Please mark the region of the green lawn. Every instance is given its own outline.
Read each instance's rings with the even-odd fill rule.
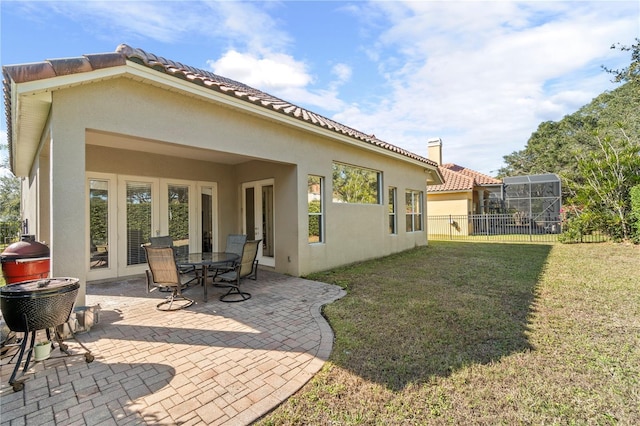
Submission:
[[[342,285],[349,295],[323,309],[335,332],[335,345],[329,362],[307,385],[259,423],[263,425],[315,425],[532,424],[640,425],[640,247],[607,243],[566,245],[433,242],[427,247],[315,275],[308,278]]]

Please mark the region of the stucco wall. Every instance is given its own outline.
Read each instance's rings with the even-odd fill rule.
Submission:
[[[443,194],[435,193],[428,193],[428,212],[429,216],[448,215],[465,215],[470,214],[471,205],[473,198],[473,193],[470,191],[466,192],[446,193]]]
[[[426,232],[406,233],[404,212],[405,194],[406,189],[425,191],[426,174],[422,168],[414,167],[368,152],[363,152],[355,148],[324,140],[317,140],[307,160],[299,164],[300,185],[298,190],[304,195],[298,200],[301,213],[299,245],[301,262],[301,275],[308,273],[358,261],[382,256],[417,246],[426,244]],[[333,160],[357,166],[365,167],[383,172],[383,181],[380,205],[368,205],[332,203],[332,168]],[[306,193],[307,178],[309,174],[325,177],[325,242],[321,244],[308,244],[308,226]],[[397,189],[398,235],[391,235],[388,231],[388,189],[391,185]]]
[[[63,184],[67,179],[74,193],[54,188],[54,195],[60,199],[52,207],[56,221],[78,220],[74,225],[61,227],[77,246],[71,251],[76,255],[86,253],[84,206],[84,171],[176,178],[219,182],[219,238],[237,230],[240,222],[240,186],[242,182],[270,178],[275,178],[276,240],[276,271],[301,275],[347,263],[385,255],[427,243],[425,231],[406,233],[404,226],[404,193],[406,189],[425,191],[426,176],[423,165],[393,159],[296,128],[290,128],[271,119],[252,115],[196,98],[122,78],[67,89],[54,93],[53,156],[57,168],[68,168],[53,176]],[[382,205],[346,205],[331,203],[332,161],[337,161],[383,171]],[[225,165],[205,161],[137,152],[137,141],[142,138],[147,141],[185,145],[248,156],[247,161],[236,165]],[[307,178],[309,174],[325,176],[325,206],[326,243],[308,245]],[[398,188],[398,235],[388,235],[387,192],[390,185]],[[91,145],[92,133],[129,135],[131,141],[122,148],[115,149]],[[61,203],[68,201],[75,208],[82,199],[82,208],[66,217]],[[336,137],[332,132],[327,131],[327,136]],[[84,141],[90,144],[84,151]]]

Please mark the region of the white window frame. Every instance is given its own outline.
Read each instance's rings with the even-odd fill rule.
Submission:
[[[422,232],[424,229],[424,217],[423,213],[424,199],[423,191],[407,189],[405,192],[405,209],[407,209],[406,214],[406,232],[410,233],[413,232]],[[411,197],[411,202],[406,201]],[[410,206],[410,211],[406,208]]]
[[[391,228],[389,231],[389,235],[398,235],[397,206],[397,188],[390,186],[388,189],[388,208],[389,224]]]
[[[325,244],[325,199],[324,195],[325,189],[325,178],[322,176],[310,174],[309,173],[307,183],[307,206],[312,201],[311,197],[311,193],[309,191],[309,182],[312,177],[318,178],[320,187],[319,188],[319,192],[320,212],[310,212],[308,207],[308,218],[312,216],[318,216],[319,218],[318,223],[320,228],[319,231],[319,241],[310,241],[308,236],[307,240],[309,244]],[[311,221],[308,220],[307,227],[307,235],[308,235]]]

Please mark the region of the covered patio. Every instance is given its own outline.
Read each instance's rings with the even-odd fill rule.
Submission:
[[[100,322],[76,337],[96,355],[94,362],[86,363],[83,356],[66,357],[55,348],[51,358],[34,364],[26,375],[24,391],[14,392],[8,381],[14,365],[2,360],[2,381],[0,385],[2,424],[61,424],[72,425],[119,424],[141,424],[238,425],[249,424],[268,412],[295,392],[319,371],[331,352],[334,333],[321,314],[321,307],[344,296],[345,292],[336,286],[260,270],[258,281],[245,280],[242,285],[254,297],[240,304],[225,304],[212,297],[225,290],[210,288],[210,301],[203,304],[201,287],[188,288],[187,294],[197,302],[187,309],[168,313],[155,310],[155,304],[167,294],[155,292],[147,295],[143,276],[130,278],[87,283],[86,306],[101,305]],[[82,354],[81,348],[72,339],[65,341],[72,353]]]

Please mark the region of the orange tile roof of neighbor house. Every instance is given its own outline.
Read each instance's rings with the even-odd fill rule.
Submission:
[[[444,179],[444,183],[436,185],[429,185],[429,192],[469,191],[473,190],[473,187],[487,185],[498,185],[502,183],[501,180],[491,177],[470,169],[452,163],[449,163],[438,166],[440,172]]]
[[[186,65],[154,55],[138,48],[134,48],[122,43],[114,53],[87,54],[80,57],[48,60],[41,62],[26,64],[3,66],[4,85],[8,140],[10,149],[12,144],[11,101],[11,82],[21,83],[92,71],[112,67],[125,66],[128,60],[158,71],[192,83],[242,100],[332,131],[396,153],[433,166],[438,165],[431,160],[378,139],[373,135],[369,135],[298,106],[236,81],[215,74],[211,72]]]

